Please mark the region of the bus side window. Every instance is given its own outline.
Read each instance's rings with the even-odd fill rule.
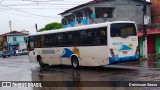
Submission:
[[[86,30],[82,30],[84,31],[80,31],[80,44],[82,45],[86,45],[87,44],[87,40],[86,37],[87,39],[87,34]]]
[[[49,34],[48,37],[48,43],[47,47],[53,47],[53,38],[52,34]]]
[[[41,47],[44,47],[44,35],[41,36],[41,42],[40,40],[41,44]]]
[[[93,30],[89,29],[91,30],[87,30],[87,35],[86,39],[87,41],[87,45],[92,45],[93,43],[92,36],[92,32],[91,31]]]
[[[49,39],[48,35],[45,35],[44,38],[44,47],[48,47],[49,43],[48,39]]]
[[[73,43],[74,46],[77,45],[75,46],[79,45],[79,32],[78,31],[74,31],[73,34],[73,39],[72,37]]]
[[[69,46],[72,45],[73,45],[73,32],[69,32],[68,35],[68,42]]]
[[[41,36],[35,36],[35,46],[36,48],[40,48],[41,46]]]
[[[61,46],[62,45],[62,41],[63,33],[56,34],[58,35],[58,46]]]
[[[93,34],[92,38],[93,36],[92,41],[93,45],[100,45],[100,40],[99,33],[98,29],[94,29],[92,32],[92,36]]]
[[[51,34],[52,38],[53,43],[52,41],[53,47],[59,46],[58,45],[58,38],[57,34]]]
[[[64,32],[63,34],[62,41],[62,45],[64,46],[68,46],[68,32]]]
[[[107,33],[105,32],[107,32],[106,28],[100,28],[99,33],[100,31],[100,44],[102,45],[106,45],[107,43]]]

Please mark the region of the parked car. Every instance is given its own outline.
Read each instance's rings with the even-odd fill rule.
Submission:
[[[0,56],[1,58],[2,51],[0,51]]]
[[[2,51],[1,54],[1,55],[3,58],[8,57],[10,57],[10,52],[6,51]]]
[[[16,55],[27,55],[29,52],[25,49],[19,49],[21,50],[16,50]]]

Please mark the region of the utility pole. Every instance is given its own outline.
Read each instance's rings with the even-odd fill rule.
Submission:
[[[147,58],[148,60],[148,56],[147,43],[147,26],[146,22],[147,12],[146,13],[147,9],[146,4],[146,0],[144,0],[143,3],[143,53],[144,67],[146,67],[147,69],[148,65],[148,61]]]
[[[37,24],[35,24],[36,32],[38,32],[38,28]]]
[[[12,25],[10,24],[12,24],[11,20],[9,20],[10,32],[12,32]]]

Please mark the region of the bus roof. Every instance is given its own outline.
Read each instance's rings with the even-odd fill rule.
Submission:
[[[39,32],[32,34],[28,35],[31,36],[42,35],[54,33],[65,32],[69,31],[73,31],[74,29],[74,31],[79,30],[89,29],[94,28],[103,27],[109,25],[107,24],[118,23],[136,23],[132,21],[112,21],[114,22],[109,22],[94,24],[86,25],[74,27],[72,27],[61,29],[51,30],[40,32]]]

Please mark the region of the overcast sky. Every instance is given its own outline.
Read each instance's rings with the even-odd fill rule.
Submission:
[[[2,34],[10,31],[9,25],[9,21],[11,21],[12,30],[20,31],[25,30],[29,31],[30,33],[34,33],[36,32],[35,27],[36,22],[38,25],[38,29],[42,28],[43,27],[47,24],[53,22],[61,22],[61,16],[57,15],[62,12],[64,12],[63,11],[78,5],[86,2],[91,1],[91,0],[0,0],[0,34]],[[37,2],[37,1],[38,1],[38,5]],[[149,1],[151,0],[147,0]]]

